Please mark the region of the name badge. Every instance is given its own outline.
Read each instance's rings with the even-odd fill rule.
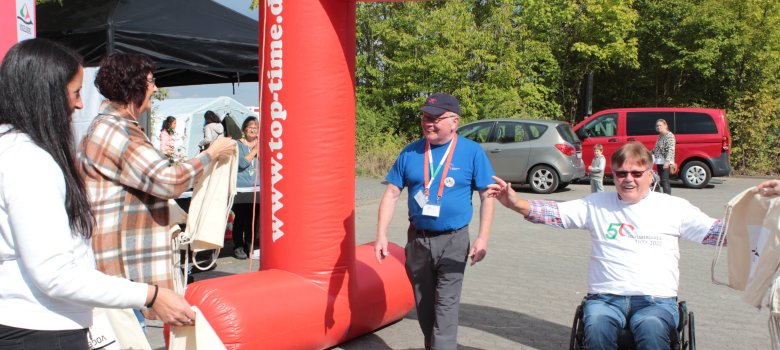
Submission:
[[[425,216],[435,217],[439,217],[441,207],[439,206],[441,205],[430,203],[428,203],[423,206],[423,209],[422,214]]]
[[[419,190],[414,196],[414,198],[418,205],[422,208],[425,206],[426,200],[425,196],[422,190]]]

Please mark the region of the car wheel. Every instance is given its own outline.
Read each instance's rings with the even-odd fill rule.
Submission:
[[[680,175],[683,182],[686,187],[695,188],[702,188],[707,185],[711,177],[711,170],[707,165],[699,161],[692,161],[685,164]]]
[[[529,177],[530,179],[529,183],[532,191],[536,193],[545,194],[552,193],[558,188],[559,182],[558,176],[555,170],[548,166],[540,165],[532,169]]]

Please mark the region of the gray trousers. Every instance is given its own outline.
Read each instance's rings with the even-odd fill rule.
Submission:
[[[592,178],[590,179],[591,191],[593,193],[600,192],[604,192],[603,182],[603,178]]]
[[[425,349],[452,350],[457,349],[457,337],[460,297],[464,273],[470,246],[470,240],[467,226],[450,233],[435,235],[421,233],[410,226],[408,230],[408,240],[405,248],[406,264],[406,270],[414,291],[418,321],[425,338]]]

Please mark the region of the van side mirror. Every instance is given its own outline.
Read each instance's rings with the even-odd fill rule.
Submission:
[[[584,128],[580,128],[582,129],[578,129],[576,133],[578,137],[582,140],[587,139],[589,136],[586,132]]]

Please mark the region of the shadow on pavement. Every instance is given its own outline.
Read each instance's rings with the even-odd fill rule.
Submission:
[[[544,350],[558,350],[562,348],[562,344],[569,344],[570,327],[561,325],[513,311],[492,307],[465,303],[461,303],[459,325],[504,338],[506,342],[500,342],[498,347],[502,349],[519,348],[526,346],[530,348]],[[333,349],[353,350],[374,349],[382,350],[397,349],[391,346],[375,331],[339,345]],[[415,310],[413,309],[404,319],[414,320],[415,334],[422,344],[422,334],[417,327]],[[458,344],[458,350],[480,350],[480,348]],[[462,330],[459,335],[461,342],[465,341],[463,337]],[[423,348],[404,348],[408,350],[423,350]],[[385,326],[390,328],[398,322]]]
[[[397,349],[393,348],[387,344],[378,336],[374,334],[368,334],[357,338],[361,341],[358,343],[354,342],[340,345],[332,349],[349,350],[363,350],[367,349],[378,350],[425,350],[425,348],[409,348]],[[466,346],[458,344],[457,350],[488,350],[474,347]]]
[[[559,350],[561,345],[569,342],[570,327],[561,325],[513,311],[488,306],[469,304],[460,304],[460,325],[480,330],[532,348],[541,349]]]

